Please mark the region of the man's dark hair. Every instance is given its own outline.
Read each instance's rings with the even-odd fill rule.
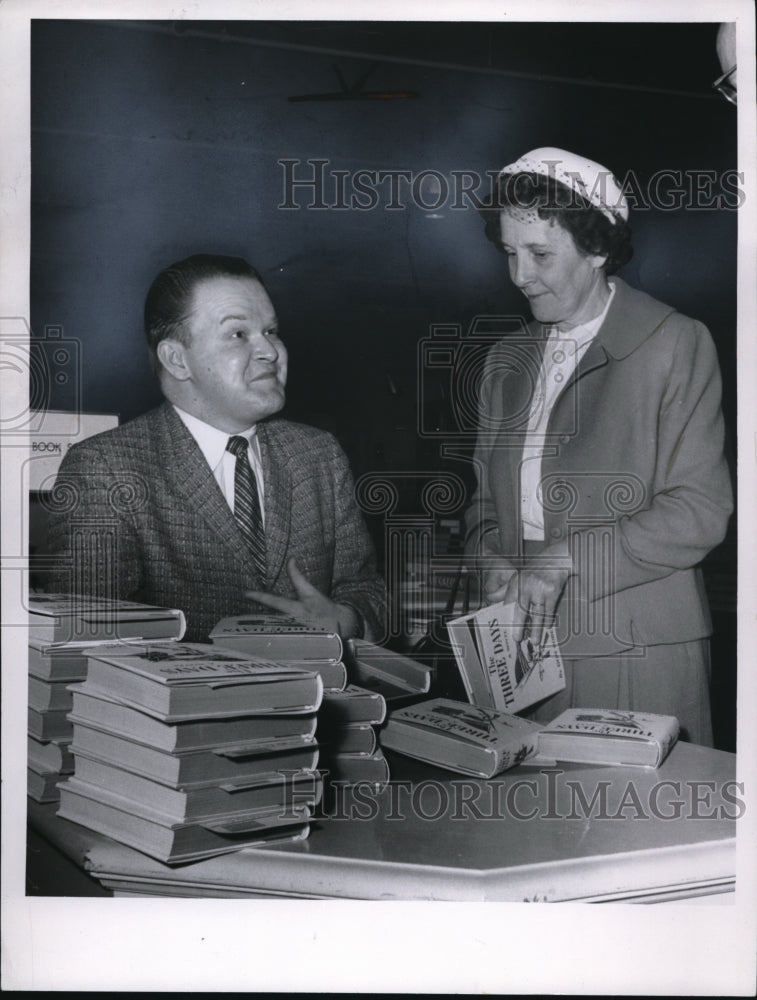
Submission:
[[[551,177],[535,173],[501,174],[491,195],[480,209],[485,226],[486,235],[499,251],[503,250],[500,234],[500,213],[505,209],[535,210],[539,218],[547,220],[554,219],[571,235],[579,251],[585,254],[606,256],[605,273],[609,275],[614,273],[632,258],[631,227],[618,215],[614,223],[590,202],[575,191]]]
[[[161,366],[157,353],[158,344],[165,339],[174,339],[188,346],[189,338],[185,324],[193,291],[202,281],[218,277],[236,277],[249,278],[263,283],[258,273],[245,259],[238,257],[209,254],[196,254],[170,265],[160,272],[153,281],[147,294],[144,309],[144,323],[152,367],[156,374],[160,374]]]

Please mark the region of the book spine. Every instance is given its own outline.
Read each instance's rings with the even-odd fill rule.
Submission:
[[[458,623],[450,623],[448,627],[453,651],[460,675],[470,702],[481,707],[494,708],[494,702],[489,682],[480,655],[475,633],[475,623],[466,620]]]
[[[516,743],[509,743],[496,749],[496,768],[494,774],[502,772],[535,755],[538,745],[538,736],[530,737],[522,735]]]

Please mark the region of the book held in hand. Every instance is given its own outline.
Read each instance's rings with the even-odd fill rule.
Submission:
[[[51,643],[81,643],[128,639],[148,639],[152,638],[181,639],[186,631],[186,620],[182,611],[129,601],[99,598],[86,595],[32,593],[28,599],[29,637]]]
[[[469,700],[474,704],[510,713],[518,712],[556,693],[565,687],[565,675],[554,626],[546,628],[544,643],[536,648],[527,634],[519,643],[515,641],[513,624],[516,605],[499,602],[448,622],[447,627],[452,647]]]
[[[593,764],[659,766],[679,737],[679,721],[672,716],[631,711],[571,708],[565,711],[541,729],[539,736],[539,755],[562,761]]]
[[[462,774],[488,778],[536,756],[541,726],[518,716],[463,702],[438,698],[397,709],[391,713],[380,735],[381,747]]]
[[[152,713],[170,723],[189,719],[279,713],[308,713],[316,711],[321,703],[323,685],[319,675],[263,659],[238,654],[210,644],[165,643],[136,645],[120,655],[93,650],[88,658],[87,683],[112,699]]]
[[[243,615],[228,617],[219,621],[210,633],[210,638],[213,643],[256,656],[278,660],[330,659],[342,660],[344,649],[340,634],[312,622],[306,623],[291,617],[272,613],[252,613]]]

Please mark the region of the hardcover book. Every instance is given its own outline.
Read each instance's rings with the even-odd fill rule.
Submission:
[[[138,743],[128,738],[85,725],[76,722],[71,747],[74,754],[86,755],[175,788],[217,784],[229,781],[249,781],[296,770],[313,770],[317,767],[319,754],[318,746],[313,739],[280,740],[275,748],[254,744],[172,753]]]
[[[55,802],[59,800],[58,783],[62,780],[60,774],[56,772],[48,772],[40,773],[31,768],[27,768],[27,796],[35,801],[42,803]]]
[[[383,788],[389,780],[390,776],[389,765],[382,751],[378,749],[371,754],[357,753],[329,753],[322,762],[321,769],[329,781],[352,785],[366,783]]]
[[[177,609],[169,609],[135,602],[97,598],[85,595],[49,594],[36,593],[28,595],[29,638],[43,640],[49,643],[77,643],[124,639],[168,638],[179,639],[184,635],[186,624],[183,612]]]
[[[184,863],[268,843],[303,839],[308,836],[312,811],[306,807],[292,807],[284,812],[280,808],[195,824],[177,823],[169,816],[82,781],[73,776],[59,785],[60,802],[57,815],[86,827],[168,864]]]
[[[54,773],[63,774],[72,772],[74,763],[73,756],[70,751],[70,740],[41,741],[30,735],[27,738],[27,766],[39,774]]]
[[[318,674],[322,679],[324,690],[332,690],[339,691],[344,689],[348,682],[347,669],[343,661],[335,659],[306,659],[290,660],[276,657],[276,662],[299,669]]]
[[[105,693],[94,688],[88,682],[72,687],[73,707],[70,717],[72,724],[81,723],[111,732],[166,752],[179,752],[228,746],[257,744],[263,750],[270,746],[274,751],[278,742],[296,739],[311,740],[316,732],[317,714],[250,716],[236,716],[217,719],[200,719],[169,724],[149,713],[115,701]]]
[[[77,752],[74,744],[75,767],[74,778],[102,790],[117,790],[119,796],[161,813],[179,823],[205,822],[223,818],[232,819],[237,813],[245,814],[276,809],[283,813],[293,805],[312,807],[321,800],[322,780],[318,772],[295,770],[294,773],[256,776],[247,780],[229,779],[219,784],[188,786],[176,789],[125,769]]]
[[[564,669],[554,627],[547,628],[542,646],[536,648],[527,634],[519,643],[513,637],[513,613],[516,605],[499,602],[448,622],[447,627],[451,644],[468,697],[473,704],[510,713],[518,712],[552,695],[565,687]]]
[[[245,657],[209,644],[174,643],[169,650],[166,643],[158,647],[147,644],[123,656],[92,652],[88,658],[88,684],[116,700],[150,712],[168,722],[226,716],[302,713],[316,712],[321,702],[323,688],[321,676],[260,658]]]
[[[323,698],[319,714],[319,723],[326,734],[331,733],[335,728],[354,723],[378,725],[385,720],[387,707],[385,699],[381,693],[365,689],[357,685],[349,684],[342,692],[324,692]]]
[[[278,660],[304,660],[317,659],[342,660],[344,651],[342,640],[339,634],[313,623],[305,623],[291,617],[272,613],[261,613],[228,617],[220,620],[210,633],[211,642],[256,656]]]
[[[63,681],[50,682],[41,680],[29,675],[28,684],[28,705],[40,712],[51,710],[70,710],[72,702],[72,696],[67,682]]]
[[[72,736],[72,725],[69,719],[67,710],[49,710],[41,712],[29,706],[27,716],[28,721],[27,728],[28,734],[41,741],[58,740],[70,740]]]
[[[541,725],[514,715],[466,703],[440,698],[401,708],[392,712],[379,737],[382,747],[458,773],[489,778],[537,755]]]
[[[30,675],[44,681],[77,681],[85,679],[87,666],[86,647],[77,647],[51,644],[44,640],[36,639],[30,636],[28,644],[28,670]]]
[[[403,655],[364,640],[349,639],[347,645],[347,658],[349,679],[353,684],[372,690],[379,691],[387,701],[395,702],[428,693],[430,689],[432,672],[431,668]]]
[[[330,752],[339,753],[353,753],[370,754],[377,748],[377,731],[374,725],[366,723],[351,723],[340,726],[319,725],[316,730],[316,739],[320,747],[328,748]]]
[[[627,711],[571,708],[567,710],[541,729],[539,736],[539,751],[541,755],[563,761],[613,765],[641,765],[655,768],[664,760],[679,737],[679,722],[674,716]]]

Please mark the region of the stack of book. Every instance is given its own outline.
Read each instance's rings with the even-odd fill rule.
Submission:
[[[73,772],[73,758],[70,752],[72,725],[68,716],[73,701],[68,685],[86,677],[86,657],[82,648],[55,647],[30,636],[28,666],[27,789],[29,797],[39,802],[58,801],[57,783],[61,775]]]
[[[328,781],[352,784],[365,781],[380,786],[389,781],[389,768],[378,744],[376,728],[385,720],[387,703],[382,685],[385,679],[379,670],[371,671],[367,663],[362,670],[357,668],[352,639],[346,647],[339,633],[312,623],[304,623],[287,616],[263,613],[224,618],[210,633],[213,644],[251,655],[268,657],[279,663],[314,672],[322,678],[324,689],[323,699],[319,713],[316,737],[320,750],[320,766]],[[392,687],[394,694],[407,695],[410,691],[399,683]],[[373,651],[378,648],[365,643]]]
[[[95,646],[107,646],[117,639],[156,636],[163,638],[180,638],[186,628],[182,612],[129,602],[117,602],[72,595],[32,593],[29,598],[27,789],[29,797],[38,802],[56,802],[59,798],[57,784],[61,777],[73,771],[73,759],[70,749],[73,731],[68,715],[72,706],[72,695],[68,685],[86,679],[87,651]]]
[[[333,778],[349,784],[365,781],[381,786],[389,780],[389,768],[378,739],[379,726],[384,722],[388,711],[428,697],[433,673],[431,668],[396,652],[364,640],[351,639],[346,642],[345,660],[351,685],[345,698],[331,698],[322,708],[319,729],[324,746],[324,757],[330,764]]]
[[[319,675],[207,644],[155,641],[89,649],[86,682],[72,687],[73,774],[60,784],[59,815],[117,840],[168,864],[187,862],[275,840],[305,838],[322,789],[314,731],[324,689]]]
[[[248,655],[264,658],[316,673],[322,678],[324,690],[342,691],[347,683],[347,671],[343,660],[344,646],[340,635],[314,623],[305,623],[291,617],[269,613],[260,613],[224,618],[211,630],[210,637],[212,644]]]
[[[325,691],[318,721],[317,735],[322,755],[322,766],[328,773],[330,781],[346,785],[352,785],[365,782],[380,788],[389,781],[389,767],[378,742],[378,728],[386,718],[387,704],[383,693],[354,684],[348,684],[343,691]]]

